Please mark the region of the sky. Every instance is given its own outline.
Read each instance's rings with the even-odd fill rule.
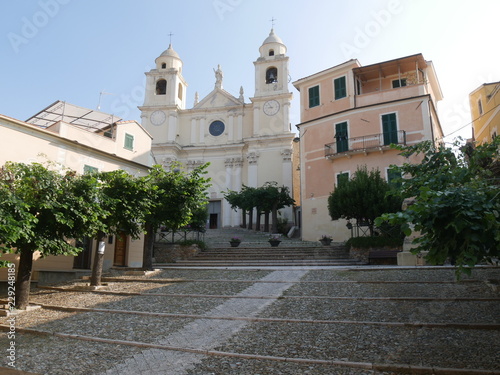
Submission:
[[[437,106],[446,141],[450,141],[457,137],[470,138],[472,134],[468,95],[483,83],[500,81],[500,49],[496,38],[500,5],[498,0],[360,0],[354,1],[314,0],[24,0],[2,2],[0,18],[0,113],[21,120],[25,120],[59,99],[80,106],[113,114],[128,120],[140,120],[140,111],[136,108],[144,103],[145,73],[154,67],[154,61],[171,43],[183,62],[183,75],[188,84],[186,107],[193,107],[195,92],[199,93],[200,100],[213,90],[215,81],[214,70],[220,64],[224,74],[223,88],[236,97],[243,86],[246,103],[255,93],[254,61],[259,57],[259,49],[272,27],[287,47],[291,82],[355,58],[364,66],[418,53],[433,62],[444,98]],[[300,122],[299,93],[290,82],[289,89],[294,95],[290,116],[292,130]]]

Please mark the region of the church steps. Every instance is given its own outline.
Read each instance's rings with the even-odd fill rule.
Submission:
[[[154,266],[163,267],[239,267],[268,266],[272,267],[275,266],[344,266],[361,265],[363,264],[350,259],[328,260],[316,260],[312,259],[310,260],[232,260],[221,261],[211,260],[195,260],[177,261],[176,263],[162,264],[157,264]]]

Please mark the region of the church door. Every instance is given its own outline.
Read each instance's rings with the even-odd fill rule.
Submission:
[[[114,255],[114,260],[113,265],[116,266],[126,266],[126,259],[127,241],[127,237],[125,233],[121,232],[120,234],[116,236],[115,248]]]
[[[209,214],[209,228],[211,229],[215,229],[219,228],[221,220],[221,201],[210,201],[209,204],[208,208]]]

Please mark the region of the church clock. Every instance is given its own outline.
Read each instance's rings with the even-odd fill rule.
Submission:
[[[280,106],[279,102],[275,100],[270,100],[266,102],[265,101],[263,108],[264,113],[269,116],[272,116],[278,113]]]
[[[158,126],[163,124],[166,118],[166,114],[162,111],[158,110],[152,113],[150,117],[150,120],[153,125]]]

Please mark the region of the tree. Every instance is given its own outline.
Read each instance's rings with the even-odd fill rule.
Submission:
[[[104,238],[106,235],[123,233],[130,236],[135,239],[143,232],[145,219],[150,212],[153,198],[151,186],[146,179],[139,177],[135,177],[122,170],[117,170],[108,172],[102,172],[94,174],[100,182],[98,201],[106,214],[96,218],[99,229],[94,234],[99,244],[98,250],[94,258],[91,277],[91,286],[100,286],[101,280],[104,257]]]
[[[248,229],[252,229],[253,213],[253,209],[257,206],[257,216],[263,212],[266,214],[265,231],[268,231],[269,222],[268,217],[270,211],[273,216],[273,226],[272,231],[277,234],[278,214],[278,210],[296,203],[290,195],[289,189],[286,186],[278,187],[276,182],[268,182],[263,186],[258,188],[250,187],[244,185],[241,191],[237,192],[229,190],[223,194],[230,204],[233,209],[239,208],[249,212],[249,220]],[[260,225],[260,218],[258,221]]]
[[[357,223],[367,223],[370,231],[370,235],[374,235],[374,222],[376,218],[385,213],[398,211],[401,207],[402,200],[396,195],[388,195],[392,188],[380,175],[380,170],[372,170],[368,172],[366,166],[357,168],[352,179],[341,182],[330,195],[328,199],[328,209],[332,220],[337,220],[341,218],[349,219],[355,219]]]
[[[2,252],[12,252],[20,255],[16,286],[16,307],[25,310],[29,302],[29,295],[34,253],[38,251],[42,257],[50,255],[76,255],[81,249],[72,245],[68,240],[92,235],[98,228],[97,218],[108,214],[99,204],[97,198],[97,180],[92,176],[78,176],[72,171],[67,171],[63,174],[49,169],[39,163],[28,164],[7,162],[0,170],[0,240]]]
[[[500,188],[499,157],[500,137],[496,137],[492,142],[474,148],[469,146],[451,149],[440,144],[437,148],[430,142],[424,142],[414,146],[399,147],[403,155],[422,154],[423,158],[420,164],[405,164],[398,169],[407,176],[403,184],[403,197],[415,197],[415,203],[405,211],[382,216],[377,222],[387,221],[403,225],[406,236],[411,234],[412,230],[419,231],[421,235],[413,241],[417,246],[412,252],[429,251],[425,259],[432,264],[443,264],[448,258],[458,266],[457,274],[463,271],[470,272],[470,268],[481,261],[490,261],[500,255]]]
[[[152,257],[154,242],[154,237],[158,228],[162,225],[171,230],[176,230],[191,223],[200,228],[204,226],[207,215],[206,206],[208,201],[206,194],[209,184],[210,179],[203,177],[209,164],[204,165],[196,168],[188,174],[184,173],[177,165],[169,171],[165,171],[162,166],[158,165],[154,166],[149,175],[145,178],[151,187],[152,201],[152,205],[148,213],[145,217],[145,228],[146,232],[144,245],[143,260],[143,269],[152,269]]]

